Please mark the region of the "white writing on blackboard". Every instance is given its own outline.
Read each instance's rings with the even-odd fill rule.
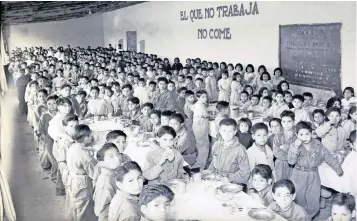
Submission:
[[[258,15],[259,11],[257,2],[245,2],[245,3],[229,5],[219,6],[215,8],[211,7],[202,9],[193,9],[185,11],[180,11],[180,21],[189,21],[193,22],[196,20],[210,19],[217,18],[234,17],[241,16]],[[198,30],[198,39],[223,39],[227,40],[231,39],[231,32],[229,26],[224,28],[199,29]]]

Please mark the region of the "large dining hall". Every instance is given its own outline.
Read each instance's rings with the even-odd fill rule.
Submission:
[[[13,221],[356,221],[357,174],[356,109],[357,102],[356,47],[356,1],[289,1],[1,1],[0,90],[0,220]]]

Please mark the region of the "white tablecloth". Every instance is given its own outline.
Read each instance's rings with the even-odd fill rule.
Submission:
[[[243,192],[238,193],[232,200],[224,202],[218,199],[215,196],[213,189],[205,189],[205,186],[202,184],[197,184],[189,183],[186,187],[186,192],[183,194],[176,193],[172,208],[171,209],[171,219],[173,220],[186,219],[208,221],[209,220],[221,220],[219,221],[228,220],[243,220],[241,221],[255,220],[248,216],[249,208],[267,208],[262,205],[254,201],[250,196]],[[236,210],[232,213],[231,207],[225,207],[222,205],[223,203],[236,205],[236,207],[240,207],[244,209],[241,211]],[[287,221],[279,215],[275,214],[276,216],[274,220],[277,221]]]

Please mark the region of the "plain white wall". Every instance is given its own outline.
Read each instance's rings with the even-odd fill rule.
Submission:
[[[145,40],[145,52],[154,53],[171,59],[177,56],[184,62],[186,58],[200,58],[219,62],[223,61],[235,64],[239,62],[243,64],[251,63],[256,66],[264,63],[270,71],[279,65],[278,53],[279,49],[279,25],[295,24],[333,23],[338,22],[342,23],[341,38],[342,62],[342,87],[349,86],[356,87],[356,3],[352,2],[289,2],[278,1],[274,2],[257,2],[260,15],[250,16],[218,18],[216,14],[215,18],[190,21],[180,21],[180,11],[186,10],[188,12],[192,9],[201,9],[233,4],[237,2],[149,2],[103,14],[104,30],[104,44],[117,44],[119,39],[124,39],[124,49],[126,49],[126,31],[137,31],[137,41]],[[198,39],[197,34],[197,29],[224,28],[230,27],[231,32],[231,40]],[[245,7],[250,2],[244,2]]]
[[[52,22],[36,23],[10,26],[10,34],[9,47],[10,51],[16,47],[42,46],[47,47],[53,46],[53,47],[70,45],[73,46],[81,46],[85,47],[90,46],[96,47],[97,46],[103,46],[104,41],[103,28],[103,14],[93,15],[81,18]]]

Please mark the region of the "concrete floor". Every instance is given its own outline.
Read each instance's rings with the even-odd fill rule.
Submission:
[[[38,154],[34,147],[34,142],[32,129],[28,125],[25,116],[20,116],[17,110],[17,99],[15,91],[9,91],[8,96],[11,103],[5,103],[9,108],[12,104],[15,107],[12,113],[14,120],[14,124],[11,126],[14,132],[12,140],[12,145],[8,145],[11,149],[6,150],[6,155],[11,158],[8,170],[8,181],[10,188],[18,221],[64,221],[64,197],[55,196],[55,185],[43,171],[40,166]]]

